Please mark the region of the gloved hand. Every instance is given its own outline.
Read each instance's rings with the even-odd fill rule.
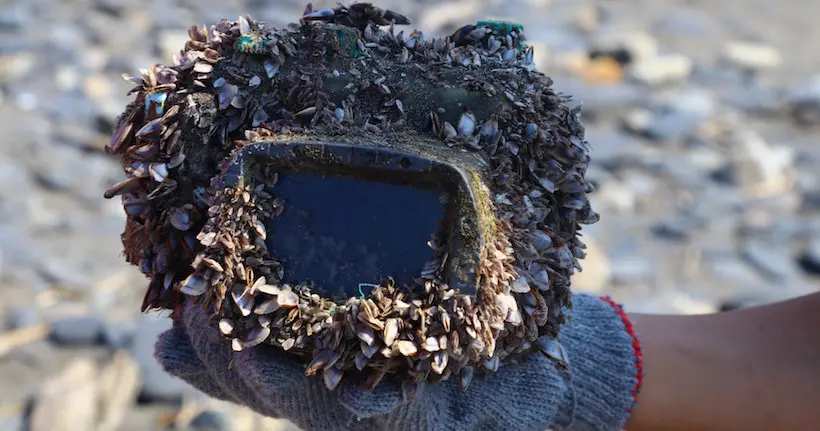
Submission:
[[[461,391],[457,377],[437,384],[423,384],[414,402],[404,403],[399,385],[384,379],[372,392],[363,391],[354,381],[343,381],[334,393],[326,389],[321,378],[304,376],[305,365],[273,346],[260,346],[235,353],[198,305],[190,301],[185,305],[182,322],[161,335],[156,346],[156,357],[167,371],[212,397],[244,405],[266,416],[286,418],[306,430],[363,429],[418,430],[468,430],[477,429],[544,430],[551,426],[557,429],[619,429],[629,417],[642,377],[639,344],[625,315],[618,306],[607,299],[575,294],[571,321],[562,328],[559,338],[570,361],[570,372],[559,372],[551,360],[536,352],[517,364],[506,364],[485,378],[475,377],[465,393]]]

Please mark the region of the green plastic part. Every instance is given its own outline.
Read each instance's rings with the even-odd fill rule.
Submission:
[[[358,30],[348,27],[338,27],[334,26],[331,30],[337,37],[339,44],[342,49],[347,51],[347,55],[353,58],[358,58],[360,54],[359,47],[357,41],[360,37]]]
[[[476,23],[476,27],[488,27],[492,28],[495,32],[507,34],[515,30],[523,32],[525,27],[522,24],[508,21],[494,20],[481,20]]]
[[[239,52],[251,54],[263,54],[268,52],[268,44],[271,40],[268,36],[255,33],[243,35],[238,38],[236,42],[236,48]]]
[[[489,27],[495,32],[501,34],[508,34],[515,30],[523,33],[524,29],[523,24],[509,21],[497,20],[482,20],[474,24],[478,27]],[[519,40],[517,50],[522,51],[526,48],[526,44],[521,40]]]

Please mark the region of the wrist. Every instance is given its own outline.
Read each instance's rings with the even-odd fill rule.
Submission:
[[[641,389],[643,378],[643,365],[641,345],[629,318],[620,306],[608,298],[577,294],[573,298],[573,307],[570,320],[562,327],[559,339],[567,353],[570,363],[567,378],[568,391],[559,410],[555,425],[561,428],[620,429],[629,418],[636,405],[637,396]]]

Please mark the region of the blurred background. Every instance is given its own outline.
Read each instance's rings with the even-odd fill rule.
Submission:
[[[574,283],[577,290],[611,295],[629,310],[664,313],[706,313],[764,303],[813,292],[820,288],[820,144],[820,59],[815,50],[820,40],[819,3],[790,0],[686,0],[604,1],[574,0],[384,0],[375,4],[405,14],[428,35],[446,35],[461,25],[488,17],[522,22],[541,70],[554,78],[556,87],[582,104],[593,161],[587,176],[597,184],[593,205],[602,215],[601,222],[586,229],[590,253]],[[125,218],[119,200],[103,201],[102,191],[123,176],[117,162],[102,152],[115,120],[130,99],[119,74],[169,60],[185,44],[187,27],[246,14],[279,27],[298,20],[306,3],[287,0],[0,0],[0,355],[0,430],[267,430],[294,429],[286,422],[261,418],[241,408],[212,401],[163,372],[151,358],[156,335],[171,324],[163,315],[138,313],[146,282],[136,269],[124,264],[119,238]],[[334,6],[336,2],[314,1],[314,8]]]

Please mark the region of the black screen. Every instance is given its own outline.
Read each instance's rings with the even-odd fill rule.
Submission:
[[[265,222],[268,233],[268,245],[271,256],[282,262],[284,267],[284,283],[313,282],[315,292],[325,297],[342,298],[360,295],[359,283],[379,283],[389,275],[399,284],[409,283],[421,273],[425,263],[433,257],[433,250],[426,244],[440,228],[447,211],[444,203],[445,187],[421,187],[404,184],[355,179],[330,174],[280,171],[278,182],[271,190],[274,195],[284,199],[284,210],[280,215]]]

